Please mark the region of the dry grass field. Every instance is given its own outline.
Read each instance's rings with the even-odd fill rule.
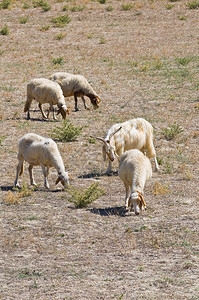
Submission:
[[[199,30],[199,2],[190,0],[120,0],[48,0],[0,0],[0,194],[0,300],[59,299],[89,300],[102,299],[130,300],[135,299],[199,299],[199,221],[198,217],[199,183]],[[34,167],[34,173],[38,188],[34,190],[29,186],[28,164],[20,181],[23,186],[21,191],[13,190],[17,161],[18,140],[26,133],[33,132],[51,138],[54,127],[62,124],[61,115],[58,121],[43,121],[37,103],[33,101],[31,109],[31,120],[27,121],[23,108],[26,98],[26,84],[33,78],[49,76],[56,71],[65,71],[85,76],[101,98],[101,107],[93,111],[89,98],[87,103],[91,110],[85,110],[79,98],[80,112],[74,112],[74,97],[65,99],[71,112],[68,118],[74,126],[83,126],[82,132],[74,142],[57,142],[66,167],[73,177],[71,185],[78,189],[85,189],[97,181],[106,193],[86,207],[78,209],[69,201],[70,195],[55,185],[57,171],[52,168],[49,178],[50,190],[43,188],[43,175],[40,167]],[[118,162],[115,162],[112,176],[104,175],[107,165],[102,159],[100,142],[91,143],[89,136],[103,136],[112,124],[141,116],[154,126],[154,141],[160,168],[146,184],[145,195],[147,210],[138,216],[124,209],[125,188],[117,175]],[[66,16],[67,24],[61,23],[59,16]]]

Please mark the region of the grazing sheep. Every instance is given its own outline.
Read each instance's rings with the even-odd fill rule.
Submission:
[[[19,162],[17,167],[15,183],[15,187],[19,187],[18,180],[18,176],[21,176],[23,173],[23,166],[24,160],[28,162],[29,166],[30,184],[32,185],[36,185],[33,176],[33,171],[32,173],[33,166],[41,165],[44,177],[44,186],[49,189],[49,185],[47,177],[49,173],[49,168],[54,167],[58,173],[58,177],[56,181],[56,184],[61,181],[62,185],[69,184],[69,174],[65,170],[62,158],[60,154],[56,143],[51,139],[43,137],[33,133],[26,134],[20,139],[19,144],[18,158]]]
[[[143,195],[144,188],[146,181],[152,177],[152,171],[151,164],[149,160],[140,150],[136,149],[132,149],[125,152],[120,156],[119,171],[119,177],[123,182],[125,186],[126,191],[126,195],[125,199],[126,209],[130,206],[134,208],[134,211],[137,216],[140,212],[140,210],[146,209],[146,206]],[[129,194],[129,189],[130,191],[130,197]]]
[[[93,89],[84,76],[80,75],[76,75],[65,72],[58,72],[49,77],[49,79],[56,81],[61,86],[64,96],[67,97],[74,96],[75,102],[75,111],[79,110],[77,106],[77,97],[81,97],[84,105],[85,109],[87,109],[84,96],[86,96],[90,98],[92,104],[94,109],[98,108],[101,100],[97,94]]]
[[[106,154],[109,159],[109,166],[106,172],[110,172],[112,168],[112,163],[115,159],[115,157],[119,158],[126,150],[134,149],[138,149],[144,153],[145,153],[148,158],[154,157],[155,161],[155,167],[157,171],[159,168],[156,157],[155,149],[153,143],[153,127],[149,122],[142,118],[133,119],[122,123],[115,124],[111,126],[106,135],[104,139],[98,137],[96,138],[104,143],[102,150],[104,161],[106,160]]]
[[[65,101],[63,94],[63,93],[60,87],[57,83],[45,78],[35,78],[37,79],[32,79],[27,85],[27,99],[24,108],[24,112],[28,112],[27,115],[27,119],[30,119],[30,107],[33,99],[40,103],[38,105],[44,119],[47,119],[51,109],[53,112],[53,119],[56,119],[53,106],[57,104],[58,108],[58,112],[57,114],[61,113],[63,119],[66,119],[66,114],[69,114],[69,110],[66,106]],[[47,116],[43,113],[42,104],[46,103],[49,103],[50,107]]]

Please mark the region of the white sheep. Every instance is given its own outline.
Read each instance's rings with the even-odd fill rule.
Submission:
[[[64,164],[56,143],[52,139],[43,137],[33,133],[26,134],[20,139],[19,144],[18,158],[19,162],[17,167],[15,183],[15,187],[19,187],[18,181],[18,177],[22,175],[24,169],[23,165],[25,159],[29,164],[30,185],[36,185],[33,176],[33,171],[32,173],[33,166],[41,165],[44,177],[44,186],[49,189],[48,176],[50,167],[54,167],[58,173],[58,177],[56,181],[56,185],[61,181],[62,185],[69,184],[69,179],[70,175],[65,170]]]
[[[92,104],[94,109],[98,108],[101,100],[97,94],[93,89],[84,76],[80,75],[76,75],[65,72],[57,72],[48,78],[55,81],[61,86],[64,96],[67,97],[74,96],[75,102],[75,111],[79,110],[77,106],[77,97],[81,97],[84,105],[85,109],[87,109],[84,96],[86,96],[90,98]]]
[[[125,152],[120,156],[119,169],[118,173],[120,178],[123,182],[126,190],[126,195],[125,200],[126,210],[130,206],[134,208],[134,211],[137,216],[140,212],[140,210],[146,209],[146,204],[143,196],[144,188],[146,181],[152,177],[152,171],[151,164],[149,160],[140,150],[136,149],[132,149]]]
[[[149,122],[142,118],[137,118],[125,122],[112,125],[105,136],[105,138],[96,137],[96,139],[101,140],[104,144],[102,150],[104,161],[106,160],[106,154],[109,159],[109,166],[106,172],[110,172],[112,168],[112,163],[115,159],[115,157],[119,158],[125,151],[132,149],[138,149],[144,153],[149,158],[154,157],[155,161],[155,169],[158,170],[159,168],[156,157],[155,149],[153,143],[153,127]]]
[[[55,82],[45,78],[35,78],[30,81],[27,85],[27,99],[24,108],[24,112],[28,112],[27,115],[27,119],[30,119],[30,107],[33,99],[40,103],[38,105],[44,119],[47,119],[51,109],[53,113],[53,119],[56,119],[54,112],[53,104],[58,106],[58,112],[57,114],[61,113],[62,117],[66,120],[66,114],[69,114],[69,111],[65,103],[65,99],[64,98],[63,93],[59,85]],[[49,103],[50,107],[47,116],[43,113],[42,104],[46,103]]]

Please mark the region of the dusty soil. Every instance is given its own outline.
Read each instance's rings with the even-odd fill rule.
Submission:
[[[186,1],[132,1],[130,9],[124,10],[121,6],[131,2],[112,0],[102,4],[96,1],[61,1],[50,0],[51,9],[44,12],[41,6],[34,8],[31,1],[13,1],[7,9],[0,9],[0,30],[7,24],[10,34],[0,36],[0,178],[0,232],[1,236],[0,251],[0,299],[143,299],[199,299],[199,268],[198,219],[199,181],[198,146],[199,134],[198,121],[199,103],[198,48],[199,44],[198,9],[189,9]],[[75,142],[57,143],[67,168],[73,177],[71,185],[77,188],[87,188],[96,181],[106,190],[105,194],[86,208],[76,209],[68,200],[69,194],[55,185],[56,170],[52,169],[49,177],[50,189],[46,191],[43,186],[43,176],[39,167],[34,172],[38,189],[17,201],[18,192],[12,190],[15,178],[18,139],[28,132],[33,132],[50,137],[54,127],[63,122],[43,121],[34,101],[32,105],[31,120],[27,121],[23,109],[26,97],[26,83],[33,78],[50,76],[55,70],[83,74],[101,97],[101,108],[93,111],[89,99],[86,100],[90,110],[84,110],[83,105],[79,99],[80,112],[74,112],[74,101],[72,97],[65,100],[71,111],[68,119],[75,125],[84,126],[83,132]],[[154,127],[154,142],[160,164],[160,172],[154,172],[145,189],[145,198],[148,209],[138,216],[124,210],[124,187],[117,174],[118,163],[114,165],[115,172],[110,176],[104,176],[107,164],[102,161],[100,142],[89,143],[90,134],[104,137],[110,125],[136,117],[146,118]],[[70,16],[71,22],[63,27],[55,27],[51,19],[65,14]],[[164,130],[175,123],[182,131],[169,140],[164,135]],[[27,165],[20,182],[29,184]],[[59,57],[61,63],[54,64]],[[62,10],[67,4],[67,11]]]

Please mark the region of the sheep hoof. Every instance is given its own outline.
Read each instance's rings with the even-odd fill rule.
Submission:
[[[77,106],[75,109],[75,112],[80,111],[81,111]]]

